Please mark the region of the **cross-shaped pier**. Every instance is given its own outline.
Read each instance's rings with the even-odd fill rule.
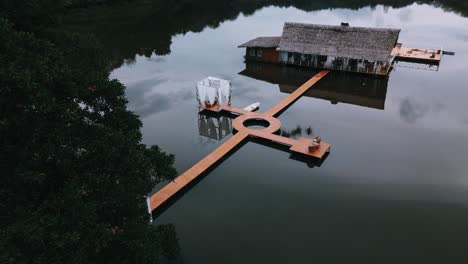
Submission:
[[[300,138],[297,140],[273,134],[281,128],[281,122],[276,117],[284,110],[293,103],[315,84],[331,71],[323,70],[311,78],[292,93],[270,109],[263,113],[252,112],[230,106],[227,104],[217,105],[204,109],[208,111],[219,112],[224,111],[239,115],[233,122],[233,127],[238,132],[192,167],[183,173],[149,198],[148,203],[149,210],[152,211],[160,207],[164,204],[191,182],[201,175],[218,161],[226,155],[243,141],[250,136],[261,138],[289,146],[291,152],[309,156],[320,159],[330,150],[331,145],[323,141],[311,151],[309,150],[313,140],[309,138]],[[244,125],[250,121],[260,121],[269,125],[263,129],[252,129]]]

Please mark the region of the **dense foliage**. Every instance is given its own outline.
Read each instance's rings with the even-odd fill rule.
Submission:
[[[124,86],[116,80],[111,80],[97,43],[93,38],[71,34],[37,30],[37,14],[29,15],[17,11],[4,16],[16,21],[23,17],[24,22],[16,25],[0,17],[0,164],[2,183],[0,187],[0,206],[1,210],[0,227],[0,263],[158,263],[162,256],[175,257],[179,250],[174,228],[170,225],[162,226],[150,225],[145,201],[145,197],[159,181],[174,177],[176,172],[173,167],[174,157],[163,152],[157,146],[147,147],[141,143],[141,123],[136,115],[126,109],[127,101],[124,94]]]
[[[134,0],[0,0],[0,16],[7,18],[17,26],[23,29],[28,29],[37,28],[37,26],[49,25],[52,22],[56,21],[58,15],[66,11],[67,9],[107,4],[136,1]]]
[[[227,20],[234,19],[240,14],[250,14],[266,6],[293,6],[306,11],[331,8],[358,8],[382,4],[399,7],[414,3],[410,0],[339,0],[321,1],[299,0],[173,0],[0,0],[0,167],[2,183],[0,187],[0,263],[157,263],[162,256],[175,257],[179,250],[174,227],[149,225],[144,198],[157,182],[175,176],[174,157],[165,153],[155,146],[149,148],[141,144],[141,123],[133,113],[127,111],[123,85],[109,78],[108,65],[118,66],[126,60],[132,60],[136,55],[169,54],[172,35],[214,27]],[[415,2],[434,4],[467,16],[468,12],[466,1],[448,0],[420,0]],[[58,25],[61,19],[71,22],[63,28],[84,32],[92,31],[108,48],[104,51],[99,49],[99,44],[91,37],[50,30],[51,23]],[[129,5],[99,8],[96,12],[85,9],[76,9],[67,16],[61,17],[69,8],[80,8],[98,4],[109,4],[115,2],[133,2],[129,13]],[[102,57],[103,52],[110,52],[111,61]],[[162,23],[165,27],[154,27]]]

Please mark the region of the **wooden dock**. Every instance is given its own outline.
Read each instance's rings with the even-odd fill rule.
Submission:
[[[302,137],[296,140],[294,139],[284,137],[274,134],[265,133],[259,130],[256,130],[252,133],[250,133],[251,136],[255,136],[260,138],[267,139],[274,142],[288,146],[290,146],[290,150],[291,152],[313,157],[320,159],[330,150],[332,144],[322,141],[318,149],[312,152],[309,152],[308,147],[312,142],[313,140],[309,138]]]
[[[233,120],[233,126],[238,132],[216,149],[164,187],[149,198],[148,203],[149,210],[152,211],[158,208],[164,204],[191,182],[197,178],[225,156],[249,136],[257,137],[265,139],[285,145],[290,146],[290,151],[294,153],[298,153],[320,159],[329,151],[331,146],[329,143],[322,141],[318,149],[312,152],[308,151],[308,146],[312,143],[312,139],[308,138],[300,138],[297,140],[280,136],[275,134],[281,127],[281,123],[278,119],[274,117],[293,103],[315,84],[331,71],[323,70],[314,76],[302,85],[299,88],[270,109],[263,113],[250,112],[245,110],[229,106],[230,105],[214,106],[209,108],[205,108],[205,110],[216,112],[225,111],[241,115]],[[249,119],[260,120],[268,122],[269,126],[263,129],[250,129],[243,124]]]
[[[266,114],[265,115],[275,116],[283,110],[285,109],[293,103],[299,98],[308,90],[320,80],[327,75],[330,71],[328,70],[323,70],[303,84],[296,90],[277,104],[264,113]]]
[[[193,166],[175,179],[160,190],[149,198],[150,206],[151,211],[155,210],[183,188],[222,158],[233,149],[240,143],[247,138],[248,134],[247,132],[238,132],[216,149]]]
[[[442,50],[433,50],[423,49],[409,48],[401,47],[401,44],[398,44],[393,50],[391,54],[394,56],[396,60],[425,63],[430,64],[439,64],[441,60],[442,56]]]

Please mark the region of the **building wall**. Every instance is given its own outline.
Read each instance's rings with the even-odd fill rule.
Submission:
[[[247,48],[246,51],[246,55],[245,57],[247,61],[257,61],[261,62],[278,63],[278,53],[275,48]]]
[[[326,56],[312,55],[296,53],[286,52],[279,52],[279,62],[285,64],[309,67],[330,69],[344,71],[372,74],[383,75],[387,75],[391,68],[393,60],[385,61],[387,62],[376,61],[376,62],[364,60],[360,60],[345,58]]]

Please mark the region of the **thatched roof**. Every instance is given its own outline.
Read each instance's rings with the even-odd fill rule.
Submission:
[[[278,45],[278,50],[298,53],[350,58],[357,59],[362,59],[372,61],[387,61],[398,39],[400,31],[399,29],[373,28],[322,25],[295,23],[285,23],[283,30],[283,34]]]
[[[258,37],[243,44],[238,46],[239,48],[244,47],[250,47],[269,48],[276,48],[278,45],[280,41],[281,37]]]

